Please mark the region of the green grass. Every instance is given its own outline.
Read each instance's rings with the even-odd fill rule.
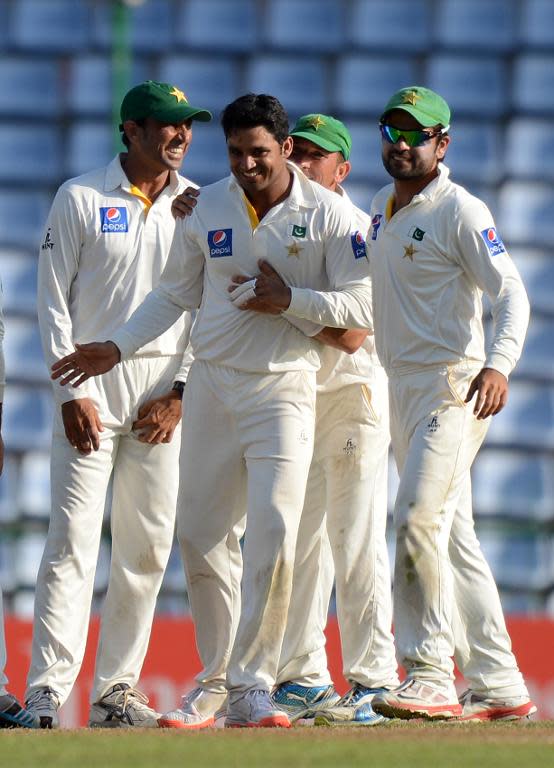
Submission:
[[[310,766],[321,768],[355,768],[360,765],[375,768],[470,768],[547,768],[554,765],[554,722],[487,724],[432,724],[419,722],[395,723],[384,727],[370,728],[296,728],[289,731],[248,730],[196,732],[188,733],[170,731],[74,731],[40,732],[0,731],[0,765],[16,768],[88,768],[104,766],[118,768],[196,768],[201,766],[223,768],[304,768]]]

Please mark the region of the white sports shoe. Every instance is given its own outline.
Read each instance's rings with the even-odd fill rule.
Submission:
[[[108,690],[101,699],[91,705],[88,727],[121,728],[135,727],[154,728],[158,727],[158,719],[162,716],[148,706],[148,698],[140,692],[132,688],[127,683],[118,683]]]
[[[479,721],[494,720],[515,720],[530,717],[538,710],[528,696],[522,696],[503,699],[489,698],[485,695],[468,690],[461,695],[460,700],[462,711],[461,720],[475,720]]]
[[[219,693],[208,691],[198,686],[182,698],[181,707],[162,715],[158,721],[159,727],[166,728],[198,729],[215,726],[215,721],[226,713],[227,705],[227,692]]]
[[[25,708],[34,716],[38,717],[40,728],[45,729],[54,729],[59,728],[59,720],[58,711],[60,704],[58,695],[49,687],[43,687],[35,690],[30,694],[25,703]]]
[[[409,678],[398,687],[392,690],[376,694],[371,703],[373,710],[387,717],[396,717],[402,719],[422,718],[429,719],[448,719],[458,717],[462,714],[462,708],[458,700],[453,684],[440,687],[432,683]]]
[[[231,694],[229,698],[229,703],[224,727],[280,727],[287,728],[291,727],[288,715],[277,707],[274,703],[269,692],[262,689],[251,689],[245,693]]]

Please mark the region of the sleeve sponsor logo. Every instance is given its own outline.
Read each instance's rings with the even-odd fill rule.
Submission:
[[[54,243],[51,237],[51,229],[49,226],[46,233],[45,238],[41,246],[41,250],[45,251],[46,250],[52,250],[54,247]]]
[[[384,214],[377,214],[372,218],[371,227],[372,225],[371,236],[371,240],[373,241],[377,240],[378,231]]]
[[[353,252],[356,259],[362,258],[366,257],[366,245],[365,240],[363,234],[359,231],[355,231],[351,236],[351,243]]]
[[[488,249],[491,256],[497,255],[506,251],[505,247],[494,226],[481,231],[480,234]]]
[[[232,229],[220,229],[208,231],[207,239],[210,257],[215,258],[232,256]]]
[[[123,233],[128,232],[128,222],[127,209],[124,207],[100,207],[101,231],[103,233]]]

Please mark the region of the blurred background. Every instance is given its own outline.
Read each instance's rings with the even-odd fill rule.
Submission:
[[[499,585],[505,610],[511,614],[554,617],[554,132],[554,0],[127,0],[0,0],[0,275],[3,283],[6,332],[7,387],[4,407],[5,469],[0,484],[0,575],[6,612],[24,619],[32,616],[34,586],[49,517],[49,446],[52,405],[48,375],[42,356],[36,318],[36,262],[42,227],[57,186],[66,179],[106,163],[121,147],[112,116],[124,91],[144,78],[168,81],[183,89],[192,104],[213,110],[215,119],[209,126],[195,123],[193,144],[182,168],[186,176],[203,185],[227,174],[225,146],[217,116],[227,103],[249,90],[279,96],[292,118],[311,111],[334,114],[347,124],[353,136],[352,171],[346,186],[355,203],[367,210],[373,193],[389,180],[382,167],[377,119],[388,97],[400,87],[418,83],[439,91],[453,108],[452,141],[447,158],[454,179],[485,200],[493,212],[500,233],[523,276],[532,302],[532,319],[524,355],[512,379],[509,407],[494,420],[473,472],[475,515],[481,541]],[[180,556],[174,550],[159,601],[159,613],[181,615],[188,609]],[[108,514],[95,586],[95,609],[99,609],[107,585],[110,551]],[[391,508],[398,477],[391,461]]]

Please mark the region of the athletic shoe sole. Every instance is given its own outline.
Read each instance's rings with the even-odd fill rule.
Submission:
[[[225,728],[269,728],[273,727],[284,728],[290,728],[291,726],[290,720],[286,717],[280,716],[273,716],[271,717],[263,718],[257,722],[249,722],[247,721],[243,722],[225,721]]]
[[[186,723],[180,720],[175,719],[161,718],[158,719],[158,726],[161,728],[166,728],[190,730],[196,730],[215,726],[215,716],[198,723]]]
[[[459,718],[462,713],[462,708],[460,704],[454,705],[444,705],[428,706],[416,704],[403,703],[394,704],[382,702],[377,702],[372,705],[375,711],[389,718],[407,719],[422,718],[432,720],[442,720],[455,718]]]
[[[469,715],[459,717],[460,721],[475,721],[516,720],[525,718],[531,716],[537,712],[537,708],[532,702],[529,702],[512,708],[504,707],[493,708]]]

